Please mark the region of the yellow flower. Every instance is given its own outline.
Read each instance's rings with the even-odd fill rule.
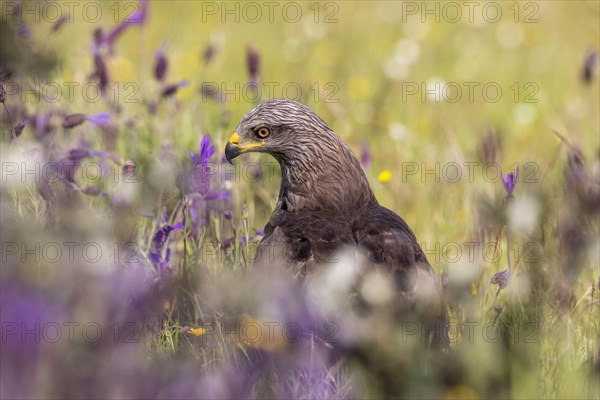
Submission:
[[[190,333],[196,336],[200,336],[204,334],[207,331],[203,328],[191,328],[190,330],[189,328],[189,333]]]
[[[444,395],[445,400],[465,399],[474,400],[479,399],[478,393],[473,389],[467,386],[463,385],[454,386],[449,388]]]
[[[476,297],[478,294],[478,288],[476,283],[474,282],[472,282],[471,285],[471,293],[473,297]]]
[[[388,170],[382,170],[378,175],[378,179],[381,183],[385,183],[389,182],[392,178],[392,171]]]

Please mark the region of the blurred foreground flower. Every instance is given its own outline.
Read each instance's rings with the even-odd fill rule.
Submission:
[[[371,152],[367,142],[363,141],[360,144],[361,153],[360,154],[360,160],[361,164],[365,169],[369,168],[371,164],[372,158]]]
[[[25,119],[15,126],[14,131],[15,137],[18,138],[22,133],[26,125],[28,124],[29,120],[30,119],[26,118]]]
[[[110,122],[110,114],[103,112],[101,113],[93,114],[88,116],[84,114],[72,114],[65,117],[63,121],[63,128],[70,129],[80,125],[87,121],[91,122],[99,126],[107,126]]]
[[[193,167],[189,182],[188,188],[192,192],[198,193],[203,196],[208,193],[210,186],[210,177],[211,179],[209,164],[210,159],[215,152],[215,147],[211,144],[209,136],[204,135],[202,139],[199,150],[197,154],[190,152],[190,157],[193,163]]]
[[[164,258],[162,257],[163,249],[168,239],[171,232],[179,230],[183,228],[183,222],[179,222],[179,223],[172,225],[167,224],[160,226],[154,235],[151,243],[149,256],[151,261],[161,274],[161,275],[168,270],[168,264],[170,256],[170,249],[167,248]],[[163,218],[166,220],[166,213]]]
[[[202,328],[188,328],[187,331],[187,333],[189,333],[195,336],[200,336],[206,333],[206,329]]]
[[[501,289],[502,289],[506,288],[510,280],[511,276],[510,270],[509,269],[505,269],[505,270],[498,272],[492,276],[490,283],[496,285]]]

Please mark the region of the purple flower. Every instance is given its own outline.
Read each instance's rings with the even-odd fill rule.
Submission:
[[[212,45],[208,45],[205,50],[203,54],[203,58],[205,65],[208,65],[210,62],[214,57],[217,51],[215,47]]]
[[[148,11],[148,0],[139,0],[139,9],[134,12],[126,19],[120,23],[116,25],[113,29],[103,36],[102,42],[106,44],[108,48],[112,50],[112,48],[117,39],[121,36],[128,27],[134,25],[139,25],[143,26],[146,20]]]
[[[24,38],[27,39],[31,36],[31,32],[28,26],[24,23],[23,23],[19,25],[18,30],[19,35]]]
[[[233,212],[230,210],[226,210],[223,215],[224,215],[224,218],[228,220],[232,220],[233,218]]]
[[[54,32],[58,31],[65,23],[69,21],[70,17],[70,15],[68,14],[62,14],[60,18],[53,24],[51,30]]]
[[[136,167],[135,161],[127,160],[122,167],[123,179],[125,181],[131,182],[135,179]]]
[[[110,114],[105,112],[100,112],[102,113],[98,113],[87,116],[86,119],[96,125],[101,126],[107,126],[110,122]]]
[[[155,78],[159,81],[163,81],[166,75],[168,68],[168,61],[163,51],[162,50],[158,50],[155,55],[155,61],[154,74]]]
[[[148,0],[139,0],[139,9],[134,12],[130,16],[127,20],[127,22],[132,23],[143,25],[144,25],[147,17],[148,11]]]
[[[41,179],[37,185],[38,192],[44,200],[50,202],[54,201],[54,192],[50,184],[46,178],[45,177]]]
[[[189,85],[189,81],[185,79],[177,83],[169,85],[164,88],[161,93],[161,97],[165,98],[170,97],[175,94],[178,90],[179,88],[186,87]]]
[[[80,114],[72,114],[65,117],[63,121],[63,127],[67,129],[73,128],[82,124],[86,121],[89,121],[99,126],[107,126],[110,122],[110,114],[102,112],[90,115]]]
[[[371,154],[370,149],[367,142],[362,141],[360,144],[361,153],[360,154],[360,161],[364,169],[365,168],[369,168],[371,164],[372,158]]]
[[[209,161],[211,157],[215,151],[215,147],[211,144],[209,136],[204,135],[201,141],[199,150],[198,155],[194,154],[195,153],[190,152],[190,157],[195,164],[201,164],[205,166],[208,166]]]
[[[222,200],[226,201],[230,200],[231,196],[231,193],[227,191],[215,192],[209,191],[204,195],[204,199],[208,201],[213,200]]]
[[[171,232],[174,231],[179,230],[183,228],[183,224],[184,223],[180,222],[174,225],[170,225],[166,224],[160,227],[155,233],[152,240],[150,248],[150,252],[149,256],[151,261],[157,268],[161,266],[164,262],[168,262],[169,260],[170,252],[168,248],[164,259],[162,256],[162,252],[165,245]],[[166,220],[166,214],[165,217]]]
[[[252,47],[247,47],[247,67],[249,75],[249,86],[255,89],[258,85],[258,76],[260,72],[260,56],[256,49]]]
[[[510,280],[511,276],[511,274],[509,269],[505,269],[505,270],[498,272],[492,276],[490,283],[496,285],[501,289],[502,289],[506,288]]]
[[[582,74],[582,78],[583,82],[587,84],[591,83],[594,76],[595,69],[598,61],[598,53],[595,51],[589,51],[585,59]]]
[[[512,195],[518,181],[519,169],[518,165],[515,173],[510,172],[505,179],[502,173],[503,172],[500,172],[503,185],[508,194],[508,195]]]
[[[190,152],[190,157],[193,164],[192,171],[189,182],[189,188],[191,192],[198,193],[203,196],[208,193],[210,185],[210,177],[209,160],[215,151],[215,147],[211,143],[209,137],[205,135],[202,139],[199,150],[197,154]]]
[[[86,121],[86,115],[84,114],[78,113],[76,114],[71,114],[65,117],[63,121],[63,128],[69,129],[73,128],[82,124]]]
[[[93,33],[93,48],[95,53],[96,53],[102,44],[104,36],[104,34],[102,28],[96,28]]]
[[[108,70],[104,61],[97,47],[94,51],[94,62],[95,70],[93,76],[97,77],[99,81],[99,86],[102,93],[105,91],[109,83]],[[101,35],[101,30],[100,33]]]
[[[584,159],[583,153],[579,147],[573,146],[568,152],[567,166],[566,173],[567,181],[569,185],[572,189],[576,189],[580,185],[585,182],[586,178],[585,160]]]
[[[15,137],[19,137],[22,133],[26,125],[28,124],[29,120],[28,118],[23,119],[20,123],[16,125],[14,129]]]
[[[227,249],[232,246],[235,241],[235,238],[231,237],[223,239],[223,240],[221,245],[223,249]]]
[[[253,228],[255,232],[256,237],[261,237],[265,235],[263,234],[265,234],[263,229]]]

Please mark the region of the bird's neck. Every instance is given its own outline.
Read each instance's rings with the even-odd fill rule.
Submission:
[[[350,149],[337,135],[334,140],[328,142],[327,148],[319,148],[314,145],[303,148],[291,157],[279,159],[282,174],[279,198],[281,202],[281,207],[290,211],[304,210],[317,211],[328,211],[343,215],[355,213],[376,201],[365,174],[361,167],[359,162]]]

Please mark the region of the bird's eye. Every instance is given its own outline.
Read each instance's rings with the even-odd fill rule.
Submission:
[[[266,138],[270,134],[270,130],[269,129],[265,127],[262,127],[257,130],[257,135],[262,138]]]

